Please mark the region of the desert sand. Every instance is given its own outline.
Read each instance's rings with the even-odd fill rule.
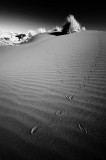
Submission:
[[[88,160],[92,159],[97,160],[104,160],[106,155],[106,33],[101,31],[85,31],[67,35],[57,36],[43,34],[38,36],[31,42],[17,46],[0,47],[0,160],[48,160],[46,159],[55,160],[63,159],[66,160]]]

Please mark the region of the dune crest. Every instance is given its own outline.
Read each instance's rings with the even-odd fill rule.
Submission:
[[[33,42],[34,39],[36,39],[36,36],[40,34],[44,34],[44,33],[53,35],[58,36],[62,35],[67,34],[83,31],[87,30],[84,28],[86,27],[82,27],[79,22],[75,19],[73,15],[69,15],[67,18],[65,23],[60,27],[56,26],[56,27],[52,29],[47,31],[45,28],[40,28],[35,31],[31,30],[27,31],[27,33],[22,33],[6,32],[0,32],[0,46],[12,46],[19,45],[24,43],[24,44],[30,41],[30,43]]]

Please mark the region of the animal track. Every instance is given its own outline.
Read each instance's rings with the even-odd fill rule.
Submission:
[[[96,64],[92,64],[94,65],[91,65],[91,67],[96,67]]]
[[[59,82],[63,83],[63,80],[59,80]]]
[[[89,80],[89,76],[85,76],[86,81],[88,78]]]
[[[57,73],[62,73],[59,71],[57,71]]]
[[[62,110],[60,110],[55,113],[58,115],[62,114]]]
[[[69,100],[73,100],[74,96],[70,96],[66,95],[65,97]]]
[[[94,72],[93,68],[92,70],[91,68],[90,72]]]
[[[31,133],[32,135],[35,134],[38,129],[39,128],[35,126],[35,128],[34,126],[31,130]]]
[[[85,88],[86,86],[87,85],[83,84],[82,83],[81,88]]]
[[[85,132],[87,135],[88,131],[87,128],[83,127],[79,124],[78,126],[81,131],[81,132]]]

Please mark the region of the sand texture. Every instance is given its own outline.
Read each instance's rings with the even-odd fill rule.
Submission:
[[[29,43],[14,47],[10,46],[4,47],[0,47],[0,160],[48,160],[58,160],[62,159],[67,160],[91,160],[89,159],[98,160],[105,160],[106,152],[106,33],[98,31],[84,31],[84,32],[69,34],[70,35],[55,36],[44,34],[39,36]]]

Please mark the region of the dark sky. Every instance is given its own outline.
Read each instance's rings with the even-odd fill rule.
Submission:
[[[5,29],[9,30],[10,29],[14,31],[16,29],[32,29],[40,27],[46,27],[47,29],[55,26],[63,24],[66,18],[69,14],[73,14],[78,21],[88,29],[102,30],[106,30],[105,4],[101,1],[94,3],[93,0],[91,1],[84,1],[86,2],[80,1],[72,1],[70,0],[70,4],[68,1],[64,0],[64,3],[63,1],[55,0],[44,1],[38,2],[30,0],[28,1],[24,1],[20,0],[22,1],[15,1],[13,2],[11,1],[7,3],[6,1],[1,3],[0,4],[0,30]]]

